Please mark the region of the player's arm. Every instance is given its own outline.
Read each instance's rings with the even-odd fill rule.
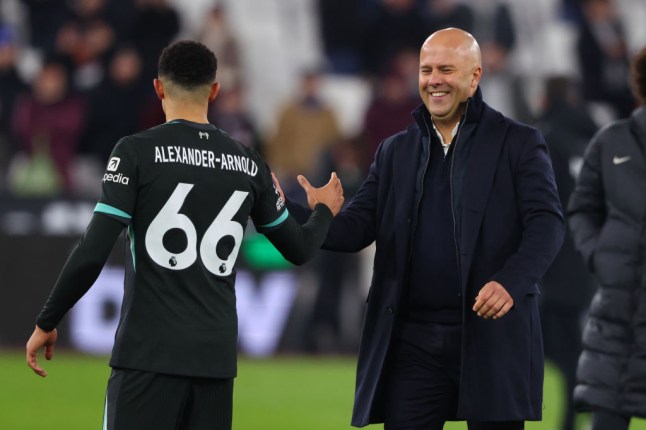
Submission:
[[[299,182],[306,192],[309,204],[313,210],[306,222],[301,225],[290,215],[286,212],[288,217],[273,230],[260,229],[287,260],[294,264],[303,264],[311,258],[316,250],[320,248],[326,236],[333,218],[339,211],[344,201],[342,185],[336,174],[332,172],[329,183],[320,188],[313,188],[303,176],[298,177]]]
[[[70,255],[61,272],[49,297],[37,318],[35,330],[27,344],[27,364],[36,373],[42,376],[46,376],[46,372],[38,366],[37,353],[42,347],[46,347],[46,359],[51,359],[54,344],[57,336],[55,328],[66,313],[91,287],[99,275],[112,250],[114,244],[124,227],[124,223],[100,213],[95,213],[89,224],[87,229]]]
[[[318,203],[307,221],[303,225],[299,224],[290,214],[276,229],[269,231],[265,231],[261,230],[269,240],[283,256],[287,260],[293,264],[300,265],[308,261],[313,255],[315,251],[321,247],[333,218],[331,210],[324,203]]]

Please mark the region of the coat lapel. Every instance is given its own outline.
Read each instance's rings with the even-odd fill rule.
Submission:
[[[502,146],[507,129],[502,121],[491,120],[490,118],[483,118],[476,131],[471,131],[474,135],[469,144],[468,162],[465,166],[463,180],[459,181],[463,184],[456,193],[456,207],[461,208],[459,212],[460,232],[461,275],[463,292],[466,288],[466,283],[485,210],[494,180]],[[462,136],[466,140],[468,136]]]
[[[415,205],[417,196],[422,191],[418,189],[418,176],[424,157],[423,145],[429,146],[428,136],[420,135],[420,139],[410,139],[396,148],[395,164],[394,185],[396,206],[395,217],[395,240],[397,260],[398,265],[406,266],[409,257],[411,236],[417,217]],[[400,273],[407,273],[403,269]]]

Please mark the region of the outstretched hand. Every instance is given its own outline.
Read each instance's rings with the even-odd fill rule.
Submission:
[[[343,189],[340,180],[334,171],[333,171],[327,184],[319,188],[313,187],[305,177],[300,174],[297,178],[299,183],[306,193],[309,207],[313,209],[316,204],[321,203],[325,204],[331,211],[334,216],[336,216],[340,210],[344,202]]]
[[[39,366],[37,358],[38,351],[45,346],[45,357],[47,360],[51,360],[53,356],[55,343],[57,339],[57,330],[55,329],[50,332],[46,332],[39,327],[37,325],[26,346],[26,357],[27,365],[37,374],[43,377],[47,376],[47,372]]]

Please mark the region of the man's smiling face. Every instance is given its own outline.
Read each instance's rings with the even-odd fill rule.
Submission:
[[[476,43],[468,38],[460,31],[445,30],[434,34],[424,44],[420,52],[419,87],[421,98],[431,115],[434,121],[448,125],[457,123],[464,110],[464,105],[467,99],[475,93],[482,73],[479,58],[479,49]]]

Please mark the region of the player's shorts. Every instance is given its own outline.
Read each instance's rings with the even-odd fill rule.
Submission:
[[[148,429],[163,430],[230,430],[232,425],[233,379],[203,378],[160,374],[136,370],[114,368],[108,381],[102,430],[144,430]]]

